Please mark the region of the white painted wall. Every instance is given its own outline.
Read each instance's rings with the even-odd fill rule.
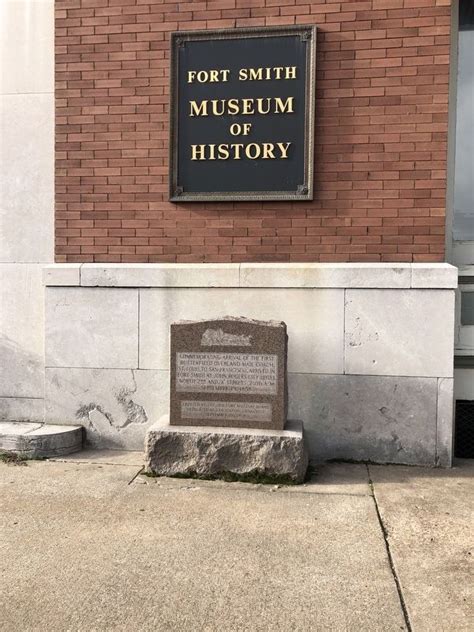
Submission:
[[[54,0],[1,0],[0,5],[0,419],[24,419],[39,420],[43,418],[44,400],[44,293],[41,280],[41,267],[54,260]]]

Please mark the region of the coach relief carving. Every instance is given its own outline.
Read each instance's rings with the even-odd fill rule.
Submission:
[[[201,346],[251,346],[251,342],[252,336],[241,335],[225,333],[222,329],[207,329],[203,334],[201,340]]]

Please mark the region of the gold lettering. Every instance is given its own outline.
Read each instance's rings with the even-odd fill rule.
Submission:
[[[227,108],[228,114],[232,115],[240,113],[239,112],[239,103],[238,99],[233,98],[228,100],[227,104]]]
[[[297,66],[278,66],[276,67],[243,68],[241,68],[238,73],[238,79],[242,81],[283,80],[296,79]]]
[[[191,161],[221,160],[226,160],[230,159],[237,160],[244,158],[251,160],[266,159],[264,160],[284,159],[288,159],[289,149],[292,143],[290,142],[279,142],[277,143],[268,142],[264,143],[248,143],[250,144],[236,143],[229,144],[225,143],[219,144],[199,144],[191,145]]]
[[[222,81],[227,83],[230,73],[230,69],[213,69],[208,71],[204,70],[199,71],[193,70],[188,71],[187,76],[188,77],[187,82],[192,84],[196,79],[199,83],[216,82]]]
[[[218,158],[221,160],[227,160],[229,157],[230,153],[228,148],[228,144],[220,144],[218,147]]]
[[[244,145],[239,143],[240,144],[235,144],[233,145],[234,153],[234,160],[240,160],[241,158],[240,153],[240,149],[244,147]]]
[[[243,98],[245,99],[242,99],[242,114],[254,114],[255,112],[253,108],[253,105],[254,99],[247,98]]]
[[[274,77],[278,80],[281,79],[281,74],[284,69],[284,67],[275,67],[274,70],[276,76]]]
[[[262,80],[263,78],[263,68],[254,69],[252,68],[250,69],[249,70],[249,80]]]
[[[291,144],[291,142],[284,143],[278,142],[277,145],[280,150],[281,154],[281,158],[284,159],[288,158],[288,150]]]
[[[271,99],[269,98],[264,99],[262,98],[257,98],[257,110],[259,114],[267,114],[270,112],[271,106]],[[266,111],[263,107],[263,101],[266,100],[267,104],[267,108]]]
[[[287,113],[294,113],[293,105],[294,97],[288,97],[284,103],[281,98],[277,97],[275,99],[275,114],[281,113],[283,114],[287,109]]]
[[[212,105],[212,113],[216,116],[222,116],[225,112],[225,106],[226,102],[224,99],[220,100],[215,99],[211,101]],[[221,106],[221,110],[219,112],[218,105],[220,101]]]
[[[241,115],[249,115],[260,114],[264,115],[272,113],[277,114],[285,114],[294,113],[294,97],[281,98],[279,97],[261,97],[257,98],[244,98],[239,100],[238,98],[205,100],[198,102],[193,100],[189,101],[190,107],[190,116],[207,116],[210,114],[215,116],[243,114]]]
[[[191,145],[191,147],[192,155],[191,160],[206,160],[205,153],[205,149],[206,145],[205,144],[202,144],[198,145]]]
[[[190,116],[207,116],[208,114],[207,109],[207,105],[208,101],[206,100],[202,100],[199,106],[195,101],[190,101]]]
[[[246,157],[252,160],[258,159],[260,155],[261,151],[260,145],[256,143],[250,143],[245,147],[245,151]],[[254,151],[250,149],[254,147]]]
[[[275,156],[273,152],[274,148],[274,144],[272,143],[263,143],[262,148],[263,146],[263,153],[262,158],[264,159],[268,159],[270,158],[274,160]]]

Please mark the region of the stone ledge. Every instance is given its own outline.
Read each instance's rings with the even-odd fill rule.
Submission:
[[[284,431],[241,428],[169,426],[169,416],[165,415],[148,430],[145,441],[145,469],[147,473],[162,476],[182,476],[206,478],[220,478],[230,474],[237,478],[254,477],[277,481],[286,480],[296,483],[303,482],[308,465],[308,455],[304,441],[303,424],[299,421],[288,421]]]
[[[415,289],[453,289],[457,287],[457,268],[446,263],[432,263],[292,263],[166,264],[57,264],[44,267],[43,278],[45,286],[122,287],[159,287],[182,288],[186,287],[217,288],[290,288]]]
[[[26,422],[14,422],[0,422],[0,450],[16,453],[29,458],[47,458],[66,455],[81,450],[83,441],[83,426],[65,426]]]
[[[54,264],[43,267],[43,285],[48,286],[81,286],[81,281],[80,274],[81,264]]]

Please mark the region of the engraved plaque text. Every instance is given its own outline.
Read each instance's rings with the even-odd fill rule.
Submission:
[[[277,393],[278,373],[278,358],[276,354],[209,353],[191,352],[178,352],[176,359],[176,392],[183,392],[226,393],[258,395],[266,394],[273,395]]]
[[[197,419],[225,420],[230,421],[234,420],[254,422],[270,423],[272,419],[272,407],[270,403],[219,401],[185,400],[181,402],[181,418],[190,420]]]

